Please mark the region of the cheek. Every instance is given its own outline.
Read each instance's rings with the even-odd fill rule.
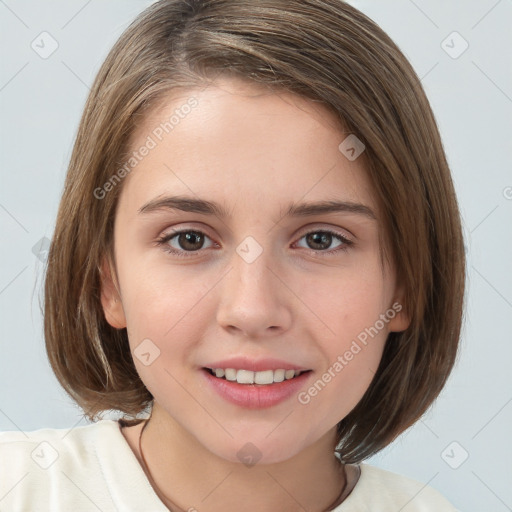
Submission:
[[[183,385],[188,376],[184,368],[194,364],[194,352],[197,348],[197,343],[203,338],[208,322],[211,322],[212,312],[205,309],[208,303],[205,296],[208,291],[203,280],[191,277],[187,272],[170,272],[165,267],[160,270],[153,266],[150,270],[133,276],[131,288],[126,288],[126,315],[128,336],[134,362],[138,373],[145,384],[154,395],[157,389],[180,388],[172,378],[174,375]]]
[[[311,311],[323,327],[322,331],[331,336],[335,346],[355,337],[361,332],[375,324],[388,305],[390,293],[389,283],[385,280],[377,261],[370,264],[332,270],[328,276],[318,276],[313,287],[312,283],[304,284],[299,292],[304,304],[309,307]]]
[[[388,333],[386,327],[380,330],[375,327],[375,320],[367,327],[361,328],[360,322],[354,321],[344,323],[343,328],[335,339],[324,340],[322,348],[325,356],[324,365],[317,370],[315,380],[311,382],[309,387],[303,390],[299,397],[299,403],[309,406],[316,416],[325,418],[325,424],[332,426],[348,415],[359,402],[367,390],[376,373],[381,360]]]
[[[315,314],[307,324],[311,339],[315,339],[323,356],[323,367],[319,369],[314,389],[306,390],[309,396],[325,393],[324,400],[325,414],[332,414],[331,404],[337,404],[335,415],[340,413],[340,418],[348,414],[361,398],[370,384],[379,366],[389,330],[389,323],[393,316],[387,308],[389,292],[388,284],[383,278],[379,266],[366,267],[365,272],[339,273],[338,278],[330,281],[323,286],[303,294],[303,299]]]
[[[142,260],[131,267],[138,271],[127,270],[125,277],[126,289],[126,297],[122,297],[126,305],[125,311],[127,318],[127,322],[140,335],[149,336],[149,333],[160,339],[164,339],[169,336],[177,329],[181,328],[182,321],[197,315],[194,306],[198,304],[206,292],[206,288],[203,282],[186,272],[174,269],[164,264],[149,263]]]

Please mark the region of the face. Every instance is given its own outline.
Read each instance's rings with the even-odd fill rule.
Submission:
[[[379,250],[380,216],[361,157],[351,160],[338,148],[347,135],[331,113],[318,104],[291,94],[274,94],[242,81],[223,79],[204,89],[175,92],[140,124],[131,141],[132,150],[144,154],[124,180],[115,220],[114,237],[119,296],[111,285],[104,282],[102,300],[107,320],[116,328],[126,327],[137,372],[168,420],[215,455],[237,463],[241,447],[249,442],[256,446],[262,463],[282,462],[323,439],[335,440],[335,427],[359,402],[377,370],[388,332],[406,329],[407,322],[396,303],[400,301],[393,268],[382,266]],[[278,369],[272,375],[279,381],[280,369],[308,370],[294,378],[271,384],[244,384],[213,376],[205,368],[219,367],[260,370]],[[324,202],[339,203],[336,210],[300,207]],[[161,129],[173,114],[172,129]],[[240,380],[251,374],[238,372]]]

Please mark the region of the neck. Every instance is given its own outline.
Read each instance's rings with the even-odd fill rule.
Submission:
[[[137,455],[155,491],[164,504],[173,512],[184,510],[211,512],[242,509],[247,507],[247,496],[251,495],[251,508],[264,512],[277,510],[288,512],[308,510],[320,512],[340,503],[344,496],[339,497],[342,490],[348,492],[346,475],[332,450],[334,443],[334,431],[298,454],[285,461],[277,463],[247,465],[226,460],[210,452],[160,408],[155,402],[150,420],[144,424],[140,441],[142,452]]]

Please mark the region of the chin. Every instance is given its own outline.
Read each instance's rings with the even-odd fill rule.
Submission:
[[[217,444],[213,447],[206,445],[208,450],[220,458],[232,463],[242,464],[248,468],[255,465],[276,464],[284,462],[294,457],[300,452],[296,442],[290,445],[283,444],[282,440],[277,437],[271,441],[267,438],[252,438],[247,435],[245,440],[229,439],[224,446]]]

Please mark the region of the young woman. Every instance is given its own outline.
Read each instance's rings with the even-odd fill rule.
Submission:
[[[57,378],[93,423],[86,427],[0,433],[0,508],[8,510],[55,510],[234,511],[244,507],[260,511],[455,511],[454,507],[432,487],[364,463],[420,418],[439,394],[455,362],[461,325],[464,288],[464,248],[455,193],[433,114],[416,74],[394,43],[367,17],[341,0],[280,1],[160,0],[143,12],[119,39],[100,70],[86,105],[71,159],[48,260],[45,288],[45,335],[49,359]],[[99,419],[103,411],[121,411],[120,421]]]

